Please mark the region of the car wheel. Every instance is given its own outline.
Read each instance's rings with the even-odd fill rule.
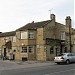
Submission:
[[[66,60],[66,64],[70,64],[70,60]]]

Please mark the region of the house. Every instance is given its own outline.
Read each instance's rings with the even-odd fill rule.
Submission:
[[[5,56],[3,57],[8,57],[10,53],[14,52],[14,51],[16,44],[16,33],[17,32],[13,31],[12,32],[0,33],[0,55]]]
[[[4,43],[0,43],[2,44],[0,45],[1,49],[1,53],[5,54],[3,53],[3,49],[5,51],[5,47],[6,48],[8,48],[6,51],[8,51],[7,54],[9,54],[9,52],[8,50],[10,49],[11,49],[10,53],[14,54],[14,59],[17,60],[24,60],[22,61],[26,60],[24,61],[31,60],[36,60],[43,61],[55,59],[53,58],[63,52],[75,52],[75,29],[71,27],[71,17],[69,16],[66,17],[65,22],[66,22],[65,25],[60,23],[56,22],[56,16],[53,14],[50,15],[50,20],[43,21],[39,22],[34,22],[34,21],[31,23],[29,23],[20,28],[13,32],[15,33],[13,35],[12,32],[7,32],[12,34],[10,35],[1,36],[1,35],[8,34],[6,33],[0,33],[0,41],[1,40],[3,39],[4,41],[2,42],[6,42]],[[7,43],[3,38],[8,38],[6,37],[10,38],[11,37],[15,39],[13,40],[11,40],[11,45],[9,45],[10,48],[7,47],[9,46],[6,45],[5,43]]]

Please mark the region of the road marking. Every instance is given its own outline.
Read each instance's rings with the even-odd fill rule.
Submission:
[[[44,74],[47,75],[51,75],[64,72],[68,71],[75,70],[75,69],[68,69],[70,70],[61,71],[48,74]]]

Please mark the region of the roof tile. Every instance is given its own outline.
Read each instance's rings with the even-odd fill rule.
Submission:
[[[21,30],[30,29],[34,29],[38,28],[43,27],[51,21],[52,20],[48,20],[46,21],[39,22],[33,23],[29,23],[18,29],[16,30]]]
[[[16,35],[16,31],[14,31],[10,32],[0,33],[0,37],[12,36],[15,36]]]

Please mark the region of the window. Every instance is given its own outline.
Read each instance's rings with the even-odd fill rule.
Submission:
[[[65,32],[63,30],[61,33],[61,40],[65,40]]]
[[[21,53],[22,52],[23,53],[27,53],[27,47],[22,47]]]
[[[29,53],[34,53],[34,47],[32,46],[27,47],[29,48]]]
[[[66,53],[67,52],[67,48],[66,46],[64,52]]]
[[[28,38],[31,39],[35,38],[34,37],[34,32],[29,32]]]
[[[13,37],[13,42],[16,42],[16,36]]]
[[[54,53],[53,46],[50,48],[50,54],[53,54]]]
[[[5,42],[7,42],[11,39],[9,37],[5,37],[7,38],[4,38]]]
[[[26,32],[21,32],[21,39],[27,39],[28,35],[28,33]]]

